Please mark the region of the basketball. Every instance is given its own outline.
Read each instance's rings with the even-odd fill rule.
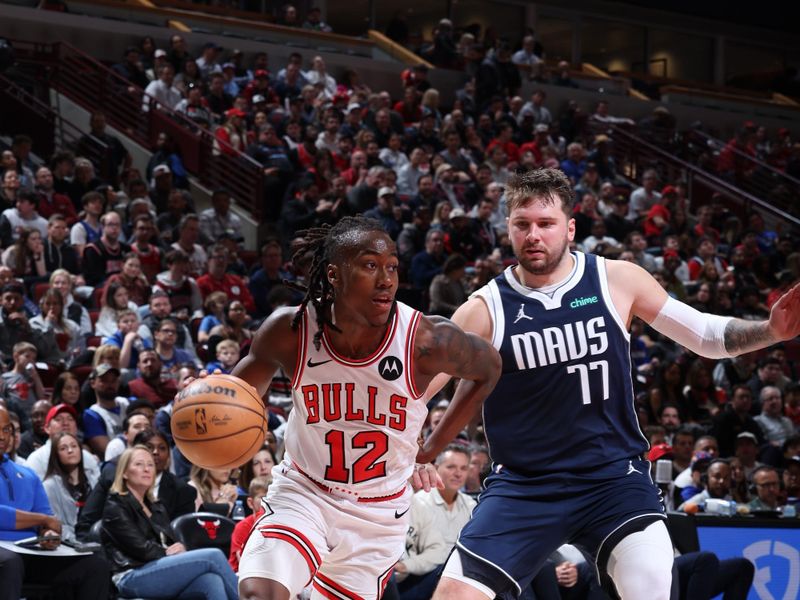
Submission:
[[[190,462],[205,469],[233,469],[249,461],[263,445],[267,429],[267,420],[264,406],[255,388],[242,380],[232,375],[214,374],[194,381],[178,394],[174,402],[171,424],[172,435],[179,449]]]

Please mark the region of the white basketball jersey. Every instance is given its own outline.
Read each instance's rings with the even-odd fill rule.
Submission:
[[[390,495],[404,489],[413,469],[418,448],[417,440],[427,414],[426,404],[420,399],[424,390],[417,390],[414,380],[413,353],[415,333],[422,314],[406,305],[397,302],[384,340],[371,356],[356,360],[340,356],[333,348],[327,336],[323,334],[320,349],[315,348],[313,341],[317,328],[314,308],[308,305],[299,328],[299,347],[296,371],[292,383],[294,408],[290,414],[285,437],[287,458],[308,478],[335,491],[354,498],[376,498]]]

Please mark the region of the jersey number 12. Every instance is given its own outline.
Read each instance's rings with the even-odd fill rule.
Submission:
[[[591,404],[592,398],[590,382],[590,371],[601,370],[603,398],[606,401],[609,397],[609,366],[608,361],[603,360],[589,362],[588,366],[584,364],[571,365],[567,367],[567,374],[579,373],[580,379],[583,405]]]
[[[330,454],[330,463],[325,472],[325,480],[343,483],[360,483],[381,477],[386,476],[386,461],[377,462],[388,450],[388,436],[382,431],[364,431],[356,433],[352,438],[351,445],[353,449],[368,449],[352,463],[352,471],[346,467],[344,446],[345,442],[344,432],[339,430],[330,430],[325,436],[325,441],[329,448]]]

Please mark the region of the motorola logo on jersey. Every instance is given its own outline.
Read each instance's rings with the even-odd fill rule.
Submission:
[[[592,296],[590,297],[577,298],[570,302],[569,306],[574,309],[579,308],[583,306],[591,304],[595,304],[599,301],[597,296]]]
[[[391,356],[386,356],[379,362],[378,371],[382,378],[388,381],[393,381],[399,378],[404,370],[401,362],[397,357]]]
[[[512,335],[511,340],[514,355],[518,369],[523,370],[573,361],[589,355],[595,356],[605,353],[608,348],[608,336],[604,317],[600,316],[586,321],[578,321],[554,327],[546,327],[541,330]]]

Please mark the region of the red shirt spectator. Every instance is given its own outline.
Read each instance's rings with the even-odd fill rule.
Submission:
[[[518,145],[512,141],[513,129],[509,124],[505,122],[500,125],[497,137],[491,140],[488,145],[486,151],[487,156],[491,154],[492,149],[497,146],[502,147],[506,154],[508,162],[518,162],[520,155],[520,149]]]
[[[242,153],[245,151],[246,133],[243,127],[243,123],[246,116],[244,112],[236,108],[232,108],[225,112],[226,120],[224,124],[216,129],[214,133],[216,139],[215,146],[220,153],[232,156],[237,156],[237,151]]]
[[[144,398],[158,408],[167,404],[172,400],[177,392],[177,383],[173,378],[162,377],[162,362],[155,350],[150,349],[141,351],[138,356],[137,367],[140,376],[129,382],[130,394],[140,399]]]
[[[42,217],[47,219],[54,214],[60,214],[65,217],[67,225],[71,226],[78,221],[78,219],[75,208],[71,200],[68,196],[55,192],[54,187],[54,179],[52,173],[49,168],[43,166],[38,169],[35,176],[37,197],[37,213]]]
[[[222,291],[227,295],[229,301],[238,300],[244,305],[249,314],[253,314],[256,310],[255,303],[249,290],[243,279],[236,275],[225,273],[228,266],[228,249],[219,244],[211,247],[208,263],[208,272],[196,280],[204,300],[211,292]]]

